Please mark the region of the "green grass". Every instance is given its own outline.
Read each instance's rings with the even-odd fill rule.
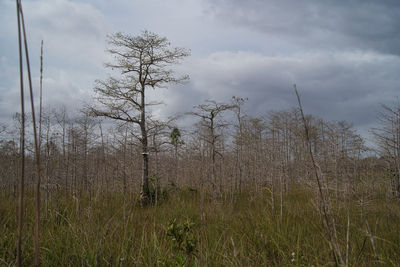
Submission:
[[[170,194],[168,200],[162,202],[156,207],[139,207],[136,194],[125,198],[116,193],[108,198],[103,197],[93,198],[91,202],[85,197],[80,201],[78,209],[77,203],[72,197],[54,196],[47,211],[42,210],[41,227],[41,260],[43,266],[173,266],[181,264],[197,266],[333,266],[332,258],[325,230],[322,225],[320,215],[313,205],[314,197],[310,191],[298,189],[285,194],[283,216],[279,214],[279,207],[271,208],[269,191],[255,193],[245,192],[234,196],[234,202],[229,195],[216,205],[206,194],[184,190]],[[369,202],[365,210],[372,233],[375,237],[376,248],[379,261],[377,261],[360,215],[360,207],[354,202],[351,207],[350,245],[349,266],[398,266],[400,262],[400,204],[394,200],[377,199]],[[12,266],[15,262],[17,233],[16,202],[15,197],[2,195],[0,201],[0,266]],[[33,198],[32,194],[28,194],[26,201],[23,247],[23,266],[31,266],[33,262],[33,230],[34,216],[32,203]],[[180,228],[188,221],[194,224],[182,235],[187,239],[195,242],[195,251],[190,253],[179,247],[173,236],[166,233],[173,219]],[[347,213],[344,203],[339,202],[334,210],[342,254],[345,255]]]

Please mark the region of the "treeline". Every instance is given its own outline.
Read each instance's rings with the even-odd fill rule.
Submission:
[[[262,117],[254,117],[244,114],[243,109],[246,99],[233,98],[231,103],[225,104],[209,101],[194,108],[194,111],[186,115],[193,117],[193,126],[185,128],[177,128],[177,119],[164,122],[149,119],[148,128],[150,167],[150,181],[152,190],[158,190],[187,187],[197,190],[205,190],[213,193],[216,198],[232,193],[239,192],[244,189],[259,190],[267,188],[272,191],[287,191],[290,187],[300,184],[314,185],[311,163],[299,110],[295,109],[269,113]],[[83,192],[88,192],[92,195],[101,194],[111,191],[140,192],[142,163],[141,148],[136,128],[127,123],[115,124],[92,117],[84,113],[71,118],[65,108],[48,111],[44,114],[41,141],[42,186],[47,198],[51,197],[51,192],[62,191],[78,196]],[[398,143],[389,143],[398,132],[389,131],[393,136],[388,136],[388,129],[384,127],[374,130],[381,153],[379,157],[366,157],[372,154],[365,145],[363,139],[350,124],[344,121],[331,122],[309,115],[306,118],[310,128],[310,139],[313,152],[323,176],[325,187],[337,195],[349,186],[354,187],[360,184],[375,186],[374,192],[384,192],[389,196],[398,196]],[[11,192],[16,195],[19,175],[19,127],[20,116],[16,115],[13,124],[3,128],[0,146],[1,168],[0,184],[3,192]],[[34,180],[32,144],[28,142],[27,165],[27,184],[33,186]],[[222,106],[226,107],[211,120],[209,114]]]

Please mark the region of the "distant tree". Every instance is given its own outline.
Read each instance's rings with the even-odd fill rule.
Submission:
[[[6,132],[7,127],[5,127],[7,126],[0,123],[0,135],[1,133],[0,138],[1,136],[4,132]]]
[[[60,160],[61,165],[62,163],[63,174],[65,186],[65,193],[67,193],[68,189],[68,180],[69,160],[69,156],[67,159],[66,138],[67,127],[68,119],[68,115],[66,106],[62,106],[58,109],[53,110],[53,114],[56,121],[60,129],[59,134],[61,138],[61,142],[62,160]]]
[[[248,99],[249,98],[244,98],[233,96],[232,99],[232,105],[236,116],[237,122],[237,129],[235,141],[236,145],[236,164],[238,171],[238,175],[236,175],[235,184],[235,190],[237,190],[237,188],[240,192],[242,188],[243,170],[242,156],[243,152],[243,122],[242,107],[244,104]]]
[[[176,127],[175,126],[170,134],[170,142],[172,146],[173,144],[174,149],[175,167],[175,179],[174,183],[177,187],[178,183],[178,162],[179,158],[178,151],[179,146],[183,145],[184,143],[184,142],[181,138],[181,134],[179,129]]]
[[[200,125],[206,129],[206,133],[202,135],[202,139],[210,145],[211,153],[210,152],[212,169],[211,176],[212,174],[211,181],[213,187],[214,195],[215,199],[219,198],[221,193],[217,186],[216,165],[216,155],[220,153],[217,150],[217,142],[220,138],[222,136],[220,130],[228,125],[221,120],[221,116],[224,111],[233,109],[236,106],[229,104],[221,103],[211,100],[207,100],[205,104],[195,106],[195,111],[189,113],[200,118]]]
[[[181,139],[181,135],[180,130],[176,127],[174,127],[170,135],[171,141],[171,143],[176,149],[178,145],[179,147],[179,145],[184,143]]]
[[[391,179],[393,190],[393,194],[398,197],[400,197],[400,103],[398,102],[391,106],[386,105],[382,105],[382,109],[378,116],[380,127],[373,129],[373,133],[375,137],[376,142],[379,148],[379,152],[382,157],[386,159],[389,171],[393,174]]]
[[[188,79],[188,76],[177,77],[169,67],[180,62],[185,57],[190,55],[188,49],[176,47],[171,49],[169,41],[164,37],[161,37],[154,33],[144,31],[140,36],[133,36],[121,33],[116,33],[108,37],[108,42],[111,47],[108,51],[114,58],[114,63],[106,63],[106,67],[119,71],[120,76],[111,76],[105,80],[98,80],[95,89],[96,95],[95,99],[98,105],[90,108],[92,114],[96,116],[101,116],[125,122],[133,123],[139,126],[141,134],[139,138],[142,146],[143,166],[141,199],[143,204],[147,204],[150,198],[149,185],[148,129],[146,122],[146,107],[150,104],[155,104],[146,102],[145,96],[148,88],[156,88],[165,87],[171,83],[178,83]]]

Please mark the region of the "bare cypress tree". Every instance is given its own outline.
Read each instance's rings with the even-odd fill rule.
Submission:
[[[189,55],[188,49],[176,47],[171,49],[169,41],[164,37],[161,37],[154,33],[144,31],[140,36],[132,36],[120,33],[109,36],[108,42],[111,47],[108,51],[116,60],[112,63],[107,63],[106,67],[119,71],[120,76],[111,76],[105,80],[98,80],[95,89],[98,106],[90,108],[92,115],[107,117],[112,119],[136,124],[140,128],[141,136],[139,137],[142,147],[143,166],[142,173],[142,179],[141,200],[144,205],[150,201],[149,180],[148,131],[146,121],[146,108],[150,103],[146,102],[146,90],[149,88],[156,88],[165,87],[171,83],[178,83],[188,79],[188,76],[177,77],[169,67],[180,62],[185,57]]]
[[[400,103],[399,101],[390,106],[388,105],[382,105],[382,109],[379,114],[378,118],[380,126],[379,128],[374,128],[372,131],[375,137],[376,142],[378,146],[378,151],[380,155],[384,158],[387,163],[388,167],[388,171],[391,175],[391,189],[394,196],[400,198]]]
[[[227,110],[233,109],[235,106],[229,104],[219,103],[215,101],[211,100],[207,100],[205,104],[199,105],[195,107],[195,111],[188,113],[198,117],[201,119],[201,126],[207,129],[207,133],[201,137],[210,145],[211,153],[210,153],[212,169],[211,174],[211,183],[213,188],[215,200],[220,198],[221,194],[217,184],[216,165],[216,158],[217,154],[221,154],[217,150],[217,142],[221,136],[220,130],[228,125],[220,119],[221,113]]]
[[[235,177],[235,190],[238,190],[240,193],[242,189],[243,169],[243,158],[242,160],[243,154],[243,128],[242,107],[244,104],[248,99],[249,98],[244,98],[233,96],[232,99],[232,103],[235,113],[237,119],[237,123],[236,144],[236,166],[238,170],[238,174]]]
[[[62,160],[60,160],[61,165],[63,170],[64,181],[65,187],[65,192],[67,195],[69,183],[68,182],[69,160],[69,158],[67,158],[66,147],[66,133],[67,127],[66,129],[67,117],[67,111],[65,106],[63,106],[58,110],[53,111],[56,122],[61,129],[61,142]],[[41,129],[41,127],[38,128]]]

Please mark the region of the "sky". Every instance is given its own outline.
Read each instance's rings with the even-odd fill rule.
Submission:
[[[369,139],[368,130],[376,126],[378,113],[381,104],[391,104],[399,94],[400,76],[400,0],[246,0],[68,0],[22,0],[28,36],[34,91],[39,91],[39,72],[40,42],[44,39],[44,105],[58,106],[63,105],[72,111],[91,101],[94,94],[93,89],[96,79],[105,79],[110,71],[103,66],[110,59],[107,53],[107,35],[117,32],[135,35],[147,30],[168,38],[172,45],[189,48],[192,54],[176,67],[177,73],[190,75],[190,81],[182,85],[172,85],[168,88],[149,91],[151,99],[164,101],[152,112],[161,117],[191,111],[194,105],[202,104],[206,99],[228,102],[233,95],[248,98],[245,109],[250,116],[263,116],[272,110],[279,111],[297,106],[292,84],[296,83],[301,95],[305,112],[332,121],[347,120],[365,137]],[[0,0],[0,122],[7,122],[19,108],[19,90],[16,7],[14,0]]]

